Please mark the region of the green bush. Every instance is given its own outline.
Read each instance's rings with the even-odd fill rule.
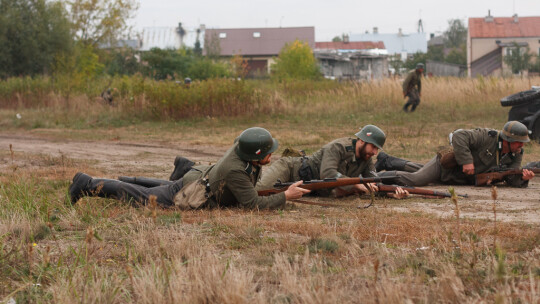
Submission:
[[[306,42],[302,42],[296,39],[294,42],[286,44],[280,52],[275,64],[272,67],[272,77],[279,80],[290,79],[311,79],[313,80],[321,78],[321,74],[316,60],[310,47]]]

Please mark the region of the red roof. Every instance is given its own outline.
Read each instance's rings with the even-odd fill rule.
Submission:
[[[347,49],[353,50],[376,49],[385,49],[385,44],[381,41],[374,42],[370,41],[362,41],[358,42],[347,42],[349,43],[341,42],[315,42],[315,49]]]
[[[486,22],[484,18],[469,18],[469,32],[471,38],[494,38],[517,37],[540,37],[540,17],[517,17],[518,23],[514,22],[514,17],[502,17],[498,18],[493,18],[493,22]]]

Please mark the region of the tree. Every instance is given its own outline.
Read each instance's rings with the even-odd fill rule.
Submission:
[[[466,59],[467,61],[466,52],[466,45],[464,44],[459,48],[453,48],[448,54],[445,59],[445,62],[451,63],[455,64],[466,65]]]
[[[332,42],[342,42],[342,38],[339,36],[335,36],[332,40]]]
[[[530,54],[530,50],[528,46],[526,47],[520,47],[515,41],[513,46],[509,48],[509,54],[503,57],[504,62],[511,68],[513,74],[518,74],[520,71],[527,70],[531,67],[531,61],[532,55]]]
[[[196,56],[201,56],[202,54],[202,50],[200,40],[200,36],[201,30],[198,28],[196,31],[196,40],[194,45],[194,49],[193,50]]]
[[[273,77],[280,80],[289,78],[298,79],[317,79],[321,77],[321,75],[318,64],[308,43],[297,40],[293,42],[285,45],[280,52],[275,64],[272,67]]]
[[[427,59],[439,62],[441,62],[445,61],[444,49],[442,45],[431,45],[433,46],[428,46]]]
[[[145,75],[160,80],[162,79],[173,78],[177,75],[187,75],[191,59],[187,56],[184,56],[178,51],[167,49],[152,48],[151,50],[142,54],[142,61],[146,63],[145,69],[143,71]]]
[[[136,0],[74,0],[70,3],[71,13],[71,20],[73,24],[75,34],[78,41],[96,47],[100,44],[114,46],[122,34],[125,34],[128,30],[128,21],[134,14],[138,7]]]
[[[462,20],[458,19],[452,19],[448,21],[449,27],[444,33],[445,46],[449,48],[461,48],[462,45],[466,44],[467,34],[467,29],[464,24]]]
[[[426,53],[417,52],[410,58],[408,58],[404,65],[404,67],[410,70],[415,69],[417,64],[420,63],[426,64],[426,62],[428,58]]]
[[[41,74],[48,73],[53,69],[56,60],[72,50],[72,40],[70,32],[70,26],[66,11],[60,2],[41,0],[0,0],[0,47],[0,77]]]
[[[221,48],[219,39],[218,34],[214,32],[215,33],[213,33],[207,37],[205,37],[204,46],[206,53],[207,58],[216,59],[221,55]]]

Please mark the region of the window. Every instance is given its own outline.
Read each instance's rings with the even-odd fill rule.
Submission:
[[[254,38],[257,38],[261,37],[261,33],[259,32],[254,32],[253,35]]]
[[[223,38],[222,39],[227,37],[227,33],[223,32],[219,33],[219,38]]]

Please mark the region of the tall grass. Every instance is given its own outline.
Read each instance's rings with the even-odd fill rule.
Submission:
[[[540,80],[535,78],[444,78],[432,77],[423,81],[423,93],[421,107],[430,112],[430,117],[396,115],[396,110],[400,110],[403,103],[403,97],[401,91],[401,79],[387,79],[366,83],[323,81],[289,81],[280,83],[268,81],[240,81],[232,79],[213,79],[194,83],[189,89],[172,81],[155,81],[139,76],[125,77],[95,79],[90,86],[69,86],[54,78],[43,77],[31,78],[10,78],[0,83],[0,107],[6,109],[19,109],[40,108],[57,109],[81,116],[86,113],[78,113],[82,107],[87,108],[100,103],[100,93],[108,88],[112,89],[115,104],[118,108],[115,117],[135,116],[145,119],[172,119],[202,117],[220,117],[260,115],[287,115],[291,114],[318,119],[354,119],[360,116],[367,116],[376,121],[392,120],[395,125],[403,124],[411,118],[421,123],[429,119],[436,119],[442,122],[478,120],[479,116],[499,115],[504,111],[497,102],[503,97],[528,88]],[[105,108],[100,112],[108,112]]]

